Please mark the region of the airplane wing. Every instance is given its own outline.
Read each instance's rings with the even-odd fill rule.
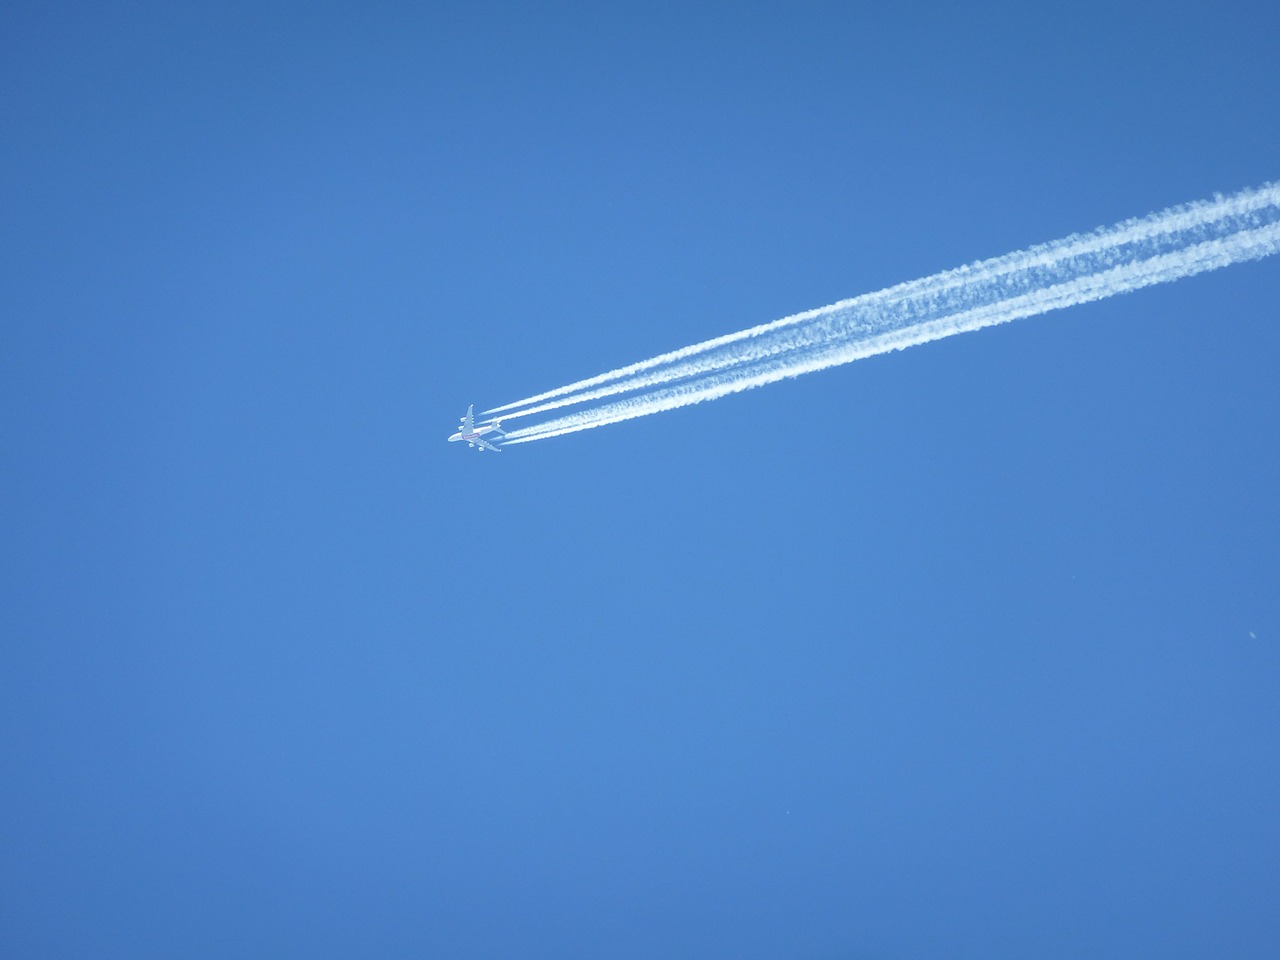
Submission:
[[[501,452],[499,448],[483,439],[477,437],[470,441],[485,449],[495,452]]]
[[[473,414],[474,404],[470,404],[466,414],[461,421],[461,432],[468,434],[474,432],[474,416]]]

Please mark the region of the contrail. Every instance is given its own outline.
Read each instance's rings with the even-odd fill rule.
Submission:
[[[1151,242],[1164,236],[1190,233],[1228,219],[1247,217],[1276,204],[1275,190],[1266,187],[1230,197],[1192,203],[1108,228],[1020,251],[795,315],[684,348],[490,410],[486,414],[505,412],[504,418],[523,416],[696,375],[711,366],[728,366],[738,361],[731,348],[745,341],[855,306],[868,306],[873,302],[908,304],[925,302],[931,297],[954,297],[963,290],[973,300],[983,287],[1000,282],[1034,279],[1034,271],[1062,270],[1063,265],[1087,256],[1122,261],[1128,246]],[[707,359],[714,352],[720,359]]]
[[[696,403],[874,355],[1130,291],[1276,253],[1280,248],[1280,185],[1268,184],[1256,189],[1176,207],[1084,235],[1073,236],[812,310],[674,351],[488,411],[510,419],[626,393],[646,392],[507,433],[508,444],[544,439]]]

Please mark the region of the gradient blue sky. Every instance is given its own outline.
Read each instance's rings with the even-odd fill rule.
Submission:
[[[489,407],[717,334],[1126,217],[1280,177],[1280,6],[1087,2],[1053,7],[767,3],[641,5],[13,3],[0,18],[0,539],[0,951],[6,958],[135,957],[1270,957],[1280,941],[1280,450],[1280,261],[1264,261],[868,361],[686,410],[483,456],[443,443],[468,402]]]

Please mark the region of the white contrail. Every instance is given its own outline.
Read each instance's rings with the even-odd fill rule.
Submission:
[[[1117,267],[1111,271],[920,324],[857,340],[836,340],[824,345],[783,354],[776,362],[751,365],[720,375],[703,378],[574,414],[508,434],[510,443],[520,443],[575,432],[701,402],[875,355],[1094,300],[1274,253],[1280,250],[1280,223],[1239,236],[1240,244],[1214,240],[1187,251],[1197,258],[1193,265],[1169,254],[1140,265],[1150,270],[1135,271],[1133,266]]]
[[[1170,237],[1213,228],[1217,223],[1251,217],[1277,204],[1277,188],[1269,185],[1256,190],[1191,203],[1082,235],[1075,236],[962,267],[709,340],[489,410],[485,414],[504,412],[504,419],[524,416],[693,376],[740,362],[732,348],[784,328],[804,324],[837,311],[878,303],[919,304],[961,296],[971,299],[984,286],[1011,281],[1025,283],[1041,272],[1060,271],[1082,257],[1099,258],[1094,268],[1104,261],[1118,262],[1133,255],[1125,252],[1128,247],[1162,242],[1167,246]],[[714,352],[719,360],[708,359]]]
[[[516,443],[556,436],[696,403],[884,352],[1134,290],[1280,251],[1280,185],[1267,184],[1257,189],[1177,207],[1086,235],[1067,238],[844,301],[701,343],[494,409],[508,419],[640,390],[649,392],[510,432],[507,442]]]

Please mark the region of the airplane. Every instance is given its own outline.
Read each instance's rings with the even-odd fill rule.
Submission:
[[[478,426],[474,423],[474,404],[468,406],[467,414],[461,418],[460,430],[449,437],[447,442],[464,441],[481,452],[487,449],[499,453],[500,449],[482,438],[485,434],[495,432],[500,436],[506,436],[500,426],[500,422],[496,420],[484,423]]]

